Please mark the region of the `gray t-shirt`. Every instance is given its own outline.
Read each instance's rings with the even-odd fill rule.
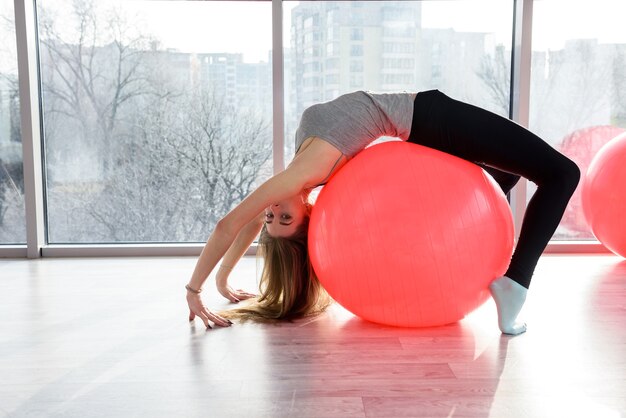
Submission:
[[[408,139],[411,128],[413,114],[414,94],[410,93],[374,93],[362,91],[358,91],[342,95],[330,101],[313,105],[303,112],[299,126],[296,132],[295,145],[297,151],[305,140],[313,136],[321,138],[334,146],[347,156],[351,158],[375,140],[383,136],[396,137],[404,140]]]

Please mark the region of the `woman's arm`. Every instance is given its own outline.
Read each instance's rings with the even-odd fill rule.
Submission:
[[[199,258],[189,284],[193,289],[200,289],[206,279],[217,263],[225,254],[243,227],[251,221],[273,203],[293,196],[301,192],[306,181],[299,175],[298,171],[288,169],[272,177],[260,186],[218,222],[213,232],[210,236]]]
[[[218,262],[232,245],[236,238],[245,226],[249,223],[271,204],[293,196],[301,192],[308,182],[306,172],[295,166],[272,177],[261,185],[223,218],[217,224],[204,247],[197,262],[188,287],[197,291],[201,289],[204,283]],[[210,321],[222,326],[228,326],[230,322],[213,313],[204,306],[198,293],[188,290],[187,299],[190,310],[190,321],[197,315],[201,318],[208,328]]]
[[[195,289],[201,288],[204,282],[217,263],[224,255],[243,227],[251,221],[272,204],[300,193],[306,188],[313,187],[328,176],[328,174],[336,164],[337,159],[342,153],[325,141],[319,140],[311,143],[305,151],[297,155],[287,169],[275,175],[260,186],[218,222],[199,258],[189,286]]]
[[[258,216],[248,223],[240,232],[235,240],[222,259],[222,262],[216,274],[216,280],[217,288],[221,295],[235,303],[256,295],[240,290],[235,290],[228,286],[228,278],[232,269],[257,237],[263,226],[265,213],[261,212]]]
[[[306,188],[313,187],[326,178],[333,168],[338,169],[336,162],[342,155],[340,151],[325,141],[314,138],[307,147],[296,156],[287,169],[267,180],[218,222],[213,232],[210,236],[197,262],[188,287],[199,291],[219,260],[224,256],[244,227],[268,207],[272,204],[299,194]],[[187,291],[187,299],[190,310],[190,320],[199,315],[208,328],[210,321],[222,326],[228,326],[230,322],[207,309],[203,304],[199,294],[192,291]]]

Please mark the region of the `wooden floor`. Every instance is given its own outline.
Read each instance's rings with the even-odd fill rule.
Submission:
[[[524,312],[530,331],[518,337],[504,337],[497,331],[495,306],[491,300],[458,324],[430,329],[401,329],[366,323],[336,305],[321,318],[278,326],[247,324],[206,331],[200,322],[188,324],[184,288],[196,259],[190,258],[145,258],[0,260],[0,416],[16,417],[412,417],[626,417],[626,261],[610,255],[579,255],[575,256],[546,256],[540,261]],[[232,284],[254,290],[259,270],[254,258],[243,260],[234,273]],[[214,308],[229,306],[212,291],[207,301]]]

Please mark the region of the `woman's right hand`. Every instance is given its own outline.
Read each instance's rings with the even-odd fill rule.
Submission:
[[[253,294],[241,289],[234,289],[228,285],[225,281],[221,282],[218,282],[217,285],[218,292],[227,299],[233,303],[239,303],[240,301],[256,297],[257,295]]]
[[[194,320],[197,315],[199,317],[207,328],[212,328],[209,321],[213,322],[216,325],[225,327],[229,327],[232,323],[231,321],[212,312],[207,308],[205,307],[199,294],[196,294],[188,291],[186,296],[190,312],[189,317],[190,322]]]

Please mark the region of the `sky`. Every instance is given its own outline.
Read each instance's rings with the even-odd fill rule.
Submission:
[[[266,52],[271,46],[271,3],[257,1],[241,3],[229,2],[131,1],[146,21],[148,25],[158,29],[164,42],[173,45],[177,48],[199,51],[219,43],[219,47],[244,53],[244,58],[249,61],[266,59]],[[569,38],[595,38],[608,43],[626,43],[626,32],[623,28],[626,15],[626,0],[539,0],[534,2],[534,19],[533,50],[560,49]],[[458,31],[494,33],[499,42],[509,42],[511,35],[512,1],[498,0],[470,0],[444,1],[422,1],[423,28],[453,28]],[[300,2],[284,2],[285,39],[283,44],[288,45],[290,10]],[[189,30],[167,29],[172,23],[172,17],[178,15]],[[225,16],[231,16],[240,24],[234,27],[227,22]],[[219,16],[214,12],[217,6],[221,12]],[[214,36],[216,32],[226,36]]]
[[[226,1],[211,2],[207,1],[99,0],[100,6],[121,5],[130,20],[142,31],[157,34],[163,46],[186,52],[243,52],[245,62],[267,61],[271,45],[271,1],[248,1],[244,2]],[[626,43],[626,32],[623,21],[626,14],[626,0],[535,0],[534,5],[534,15],[533,50],[558,49],[562,48],[566,40],[574,38],[597,38],[600,42],[613,43]],[[494,33],[497,42],[509,43],[513,1],[497,0],[422,1],[423,28],[452,28],[458,31]],[[299,3],[292,1],[284,3],[284,45],[289,46],[290,10]],[[64,9],[68,7],[72,0],[38,0],[44,8]],[[13,0],[0,0],[0,14],[11,14]],[[0,28],[0,46],[7,37],[6,31]]]

